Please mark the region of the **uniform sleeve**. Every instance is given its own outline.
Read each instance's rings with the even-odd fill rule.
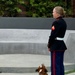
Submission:
[[[50,48],[50,47],[53,43],[57,36],[60,28],[60,26],[56,20],[55,22],[53,22],[51,29],[51,35],[49,37],[48,44],[48,48]]]

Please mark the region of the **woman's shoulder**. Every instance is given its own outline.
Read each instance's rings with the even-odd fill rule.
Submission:
[[[53,23],[53,24],[57,24],[58,22],[56,19]]]

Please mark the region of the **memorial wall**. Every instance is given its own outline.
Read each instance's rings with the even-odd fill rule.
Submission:
[[[54,20],[53,18],[20,18],[22,17],[18,18],[2,17],[0,19],[0,54],[40,54],[49,55],[49,53],[47,49],[47,44],[50,33],[51,25]],[[75,22],[75,19],[73,18],[63,18],[66,20],[67,24],[67,30],[64,40],[68,48],[67,49],[65,53],[65,61],[72,62],[72,63],[74,62],[75,64],[75,24],[74,26]]]

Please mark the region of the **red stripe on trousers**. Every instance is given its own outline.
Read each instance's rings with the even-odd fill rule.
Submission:
[[[55,50],[53,53],[53,75],[56,75],[56,70],[55,66],[56,62],[55,64],[56,60],[55,62],[56,56]]]

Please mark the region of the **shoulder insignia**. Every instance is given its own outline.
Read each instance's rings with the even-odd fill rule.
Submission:
[[[53,27],[50,29],[55,30],[55,26],[51,26]]]

